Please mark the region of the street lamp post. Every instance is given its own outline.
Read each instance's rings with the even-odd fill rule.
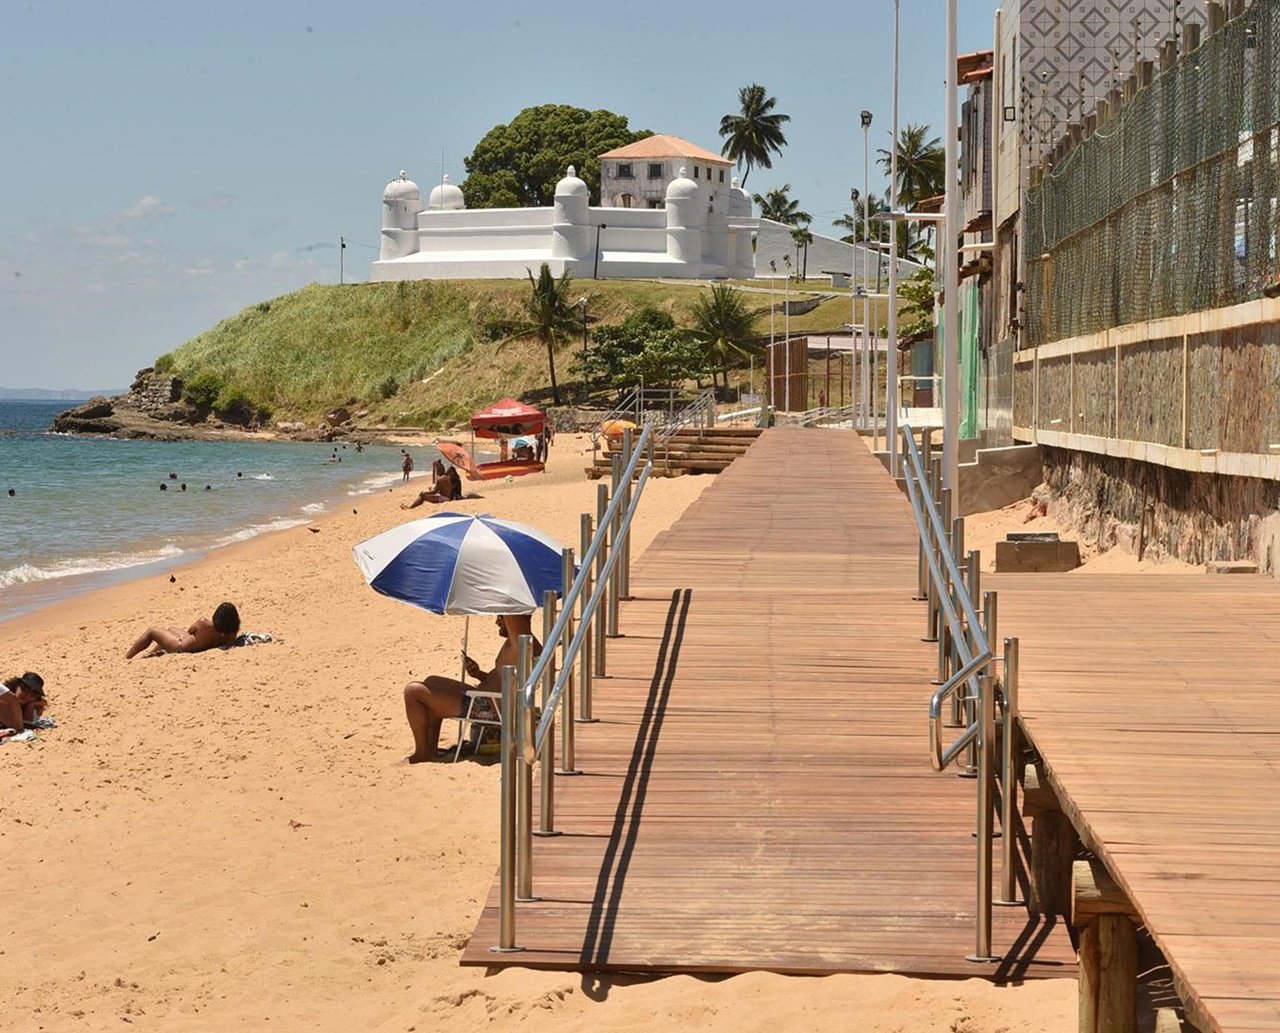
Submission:
[[[870,209],[869,168],[869,131],[874,117],[869,110],[862,110],[860,116],[861,126],[864,136],[864,176],[862,258],[863,272],[862,279],[864,300],[863,307],[863,343],[862,352],[860,406],[865,420],[870,418],[873,435],[875,431],[874,420],[874,391],[871,384],[871,331],[870,324],[871,300],[868,294],[869,271],[868,262],[868,252]]]
[[[588,343],[587,318],[588,297],[584,295],[576,304],[581,309],[582,333],[583,398],[587,397],[588,377],[586,364]]]
[[[851,296],[850,333],[850,354],[851,358],[849,388],[849,404],[854,410],[850,424],[856,428],[861,425],[861,414],[856,383],[858,346],[857,327],[857,252],[855,244],[851,257],[851,270],[849,283]],[[853,235],[856,243],[856,229],[860,191],[855,187],[850,190],[850,196],[852,209]],[[841,367],[843,377],[843,361]]]
[[[790,256],[784,253],[783,258],[784,264],[787,268],[786,278],[784,284],[784,411],[790,412],[791,390],[791,342],[789,330],[789,287],[792,274]]]
[[[937,250],[938,258],[944,262],[943,435],[943,487],[951,489],[958,512],[961,504],[958,495],[959,380],[958,373],[958,257],[956,251],[959,227],[959,208],[957,166],[958,122],[957,49],[957,0],[946,0],[946,53],[945,186],[943,240]]]
[[[769,358],[766,370],[766,377],[768,382],[767,401],[771,408],[775,406],[774,385],[776,378],[776,347],[775,326],[776,300],[776,260],[771,259],[769,263],[770,267],[770,333]]]
[[[897,422],[899,403],[898,368],[897,273],[897,223],[888,222],[890,245],[890,261],[888,273],[888,345],[886,387],[886,433],[891,477],[897,477],[899,468],[898,459]],[[890,150],[890,211],[896,210],[898,203],[897,166],[898,130],[899,0],[894,0],[894,22],[891,143]]]

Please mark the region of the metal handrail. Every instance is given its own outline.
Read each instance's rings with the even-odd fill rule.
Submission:
[[[937,599],[960,660],[960,666],[932,695],[930,702],[931,761],[935,770],[944,770],[979,735],[977,721],[973,722],[952,745],[944,750],[942,745],[943,705],[961,685],[968,683],[973,699],[981,693],[977,675],[992,661],[992,651],[949,544],[937,506],[930,493],[922,489],[925,481],[923,467],[911,427],[903,422],[901,429],[908,466],[904,480],[923,550],[929,578],[936,590]]]
[[[667,445],[677,432],[685,426],[705,426],[708,414],[714,412],[715,396],[713,391],[708,390],[700,393],[694,401],[667,419],[655,442],[663,446]]]
[[[600,594],[605,591],[620,553],[619,549],[609,549],[602,577],[591,574],[596,557],[606,540],[625,497],[622,492],[615,492],[585,554],[578,559],[579,571],[571,586],[562,596],[559,616],[537,662],[520,691],[523,705],[531,709],[535,704],[535,687],[539,685],[549,665],[555,662],[556,651],[567,628],[574,620],[574,607],[587,580],[596,580],[596,589],[589,599],[580,624],[569,645],[569,655],[565,657],[551,697],[546,704],[535,734],[522,744],[528,763],[534,763],[548,733],[567,680],[584,638],[591,630],[591,620],[599,606]],[[646,422],[634,444],[630,459],[621,476],[626,482],[631,480],[653,433],[652,422]],[[624,520],[624,535],[628,529],[652,466],[646,461]]]

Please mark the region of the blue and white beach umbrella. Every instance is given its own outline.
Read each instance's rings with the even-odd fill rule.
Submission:
[[[500,615],[530,613],[541,605],[544,591],[563,592],[562,545],[533,527],[484,515],[443,513],[395,527],[353,547],[354,559],[375,591],[435,613],[463,615],[479,614]]]

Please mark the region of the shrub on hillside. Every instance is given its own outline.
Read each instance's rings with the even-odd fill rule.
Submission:
[[[261,421],[259,408],[239,389],[223,389],[213,405],[213,411],[219,418],[229,423],[244,426]]]
[[[196,375],[185,382],[183,389],[183,399],[197,409],[206,412],[213,409],[224,389],[224,384],[220,376],[211,372],[204,372]]]

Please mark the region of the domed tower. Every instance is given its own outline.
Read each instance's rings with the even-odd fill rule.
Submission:
[[[551,253],[554,258],[574,260],[585,260],[589,257],[592,246],[589,209],[589,190],[584,181],[577,177],[575,166],[569,166],[565,177],[556,184],[555,190],[552,223],[552,246]]]
[[[407,178],[405,171],[401,170],[397,178],[391,181],[384,190],[383,201],[384,206],[381,239],[380,260],[392,259],[415,253],[418,249],[418,216],[425,207],[417,184]]]
[[[738,278],[751,278],[754,274],[754,254],[752,250],[752,233],[747,229],[730,230],[729,258],[731,266],[731,275]],[[741,187],[738,178],[734,176],[731,183],[729,206],[730,223],[740,225],[750,220],[753,214],[752,200],[749,193]]]
[[[427,209],[431,211],[453,211],[465,209],[465,202],[463,194],[460,188],[450,182],[448,175],[443,175],[441,184],[431,190],[427,204]]]
[[[696,183],[687,177],[687,169],[681,166],[677,177],[668,186],[665,197],[665,205],[667,217],[667,253],[671,259],[693,265],[700,265],[702,257],[702,232],[706,218],[706,203]]]

